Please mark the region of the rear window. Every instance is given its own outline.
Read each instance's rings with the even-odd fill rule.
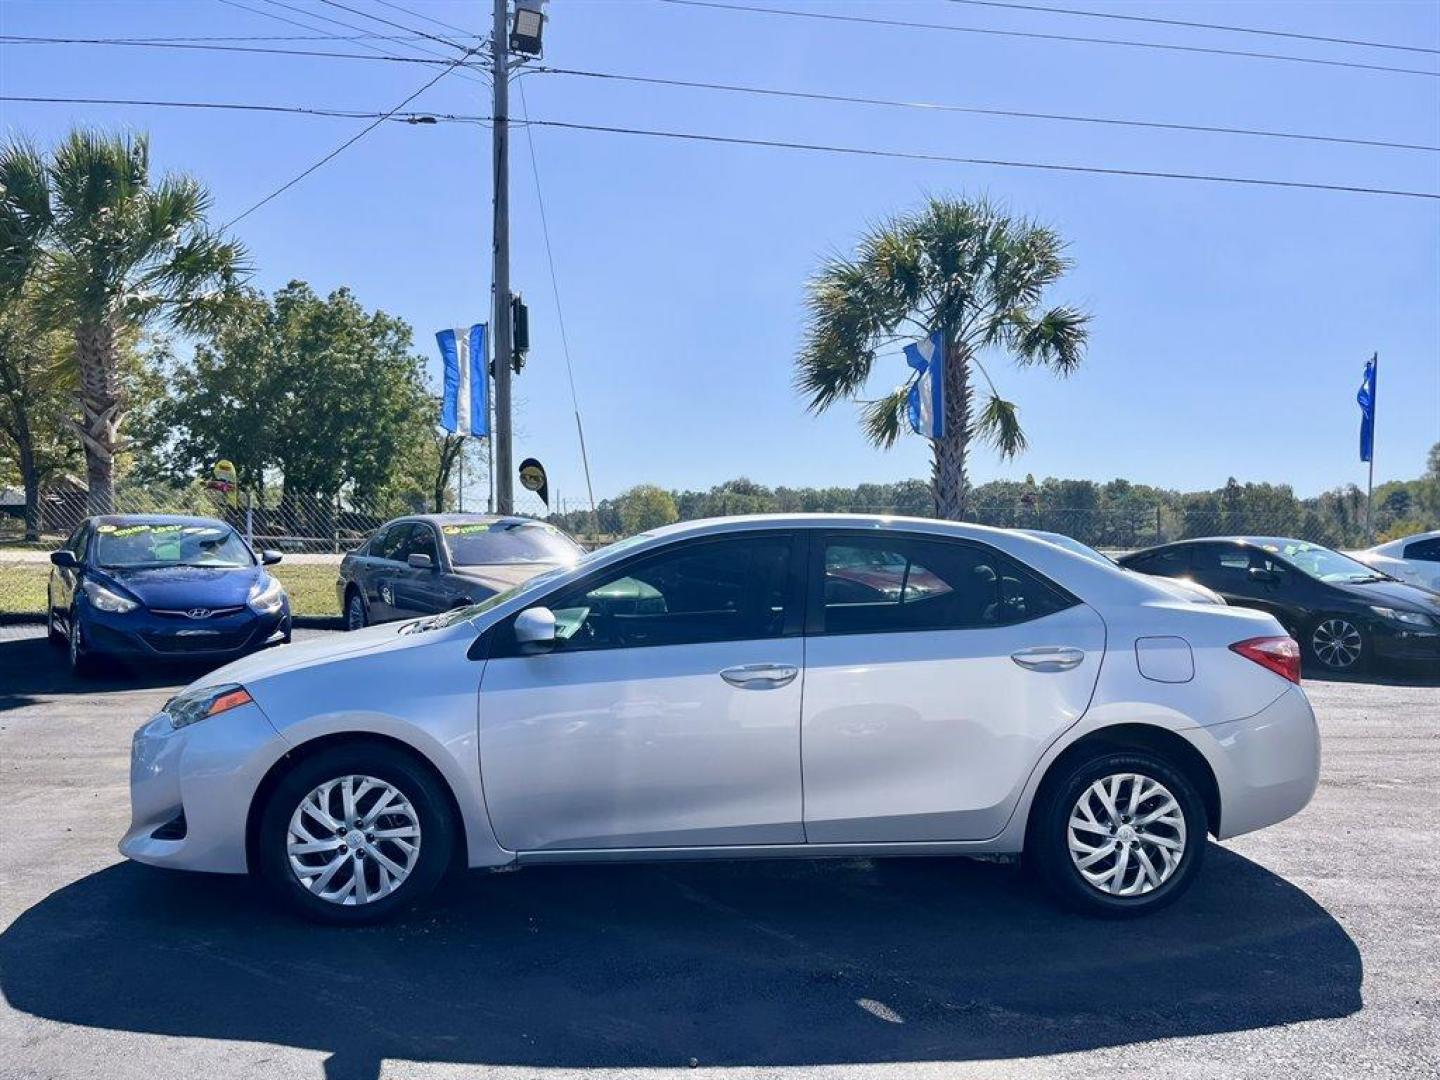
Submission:
[[[583,550],[561,531],[543,522],[498,521],[441,525],[441,531],[453,565],[466,566],[541,563],[574,564],[579,558]]]

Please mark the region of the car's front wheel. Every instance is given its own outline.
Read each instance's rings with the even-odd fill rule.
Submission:
[[[455,825],[446,794],[432,772],[409,755],[386,745],[365,743],[337,747],[300,761],[272,791],[261,816],[258,838],[259,871],[276,896],[292,910],[312,920],[337,924],[360,924],[383,920],[426,897],[444,876],[454,847]]]
[[[58,647],[67,644],[67,636],[56,623],[54,606],[49,603],[47,596],[47,617],[46,621],[47,639],[49,643]]]
[[[1116,917],[1143,915],[1173,902],[1191,885],[1201,866],[1206,845],[1207,821],[1204,803],[1190,780],[1161,756],[1147,751],[1102,750],[1068,765],[1054,784],[1048,784],[1033,812],[1025,854],[1042,879],[1065,905],[1088,914]]]
[[[1312,627],[1307,639],[1308,653],[1321,667],[1334,672],[1353,672],[1361,670],[1369,658],[1368,643],[1362,630],[1349,619],[1342,615],[1322,616]]]
[[[96,673],[97,665],[97,658],[85,645],[81,623],[76,611],[72,609],[67,618],[68,633],[66,637],[67,657],[72,674],[81,678],[86,678]]]

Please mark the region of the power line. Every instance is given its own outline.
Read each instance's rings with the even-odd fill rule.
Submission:
[[[319,32],[310,34],[272,35],[210,35],[156,36],[103,39],[108,43],[139,45],[172,43],[325,41],[356,42],[371,40],[408,41],[404,35],[388,35],[375,33],[336,34]],[[282,18],[234,3],[235,7],[271,18]],[[29,39],[21,38],[11,43],[20,44],[29,43]],[[49,43],[52,39],[37,39],[42,43]],[[417,35],[412,35],[413,40],[425,40]],[[298,26],[305,24],[284,20]],[[227,4],[231,0],[216,0]]]
[[[526,122],[526,132],[545,248],[550,274],[563,352],[577,428],[579,442],[591,511],[595,512],[595,501],[576,388],[571,357],[560,298],[557,275],[548,225],[548,220],[538,168],[538,160],[533,137],[533,130],[529,125],[528,103],[526,99],[523,79],[517,83],[523,115]]]
[[[388,9],[396,11],[455,32],[465,37],[483,37],[454,24],[446,22],[399,5],[388,0],[373,0],[373,2]]]
[[[315,50],[300,50],[206,44],[191,44],[153,40],[141,42],[118,38],[99,38],[41,37],[10,35],[0,35],[0,45],[37,44],[138,47],[215,52],[351,59],[371,61],[383,61],[429,65],[444,65],[451,62],[444,59],[383,54],[373,55]]]
[[[389,111],[374,120],[349,139],[255,203],[221,227],[221,231],[227,230],[317,170],[371,132],[456,69],[474,50],[468,50],[465,54],[458,58]]]
[[[953,3],[975,6],[1057,14],[1188,28],[1248,34],[1325,43],[1432,54],[1440,54],[1440,49],[1387,42],[1310,34],[1261,28],[1115,13],[994,0],[948,0]]]
[[[1315,182],[1279,180],[1263,178],[970,157],[706,134],[702,133],[635,128],[532,118],[522,122],[532,126],[765,148],[774,148],[879,158],[1089,174],[1192,181],[1440,200],[1440,193]],[[0,100],[51,103],[138,105],[191,108],[256,109],[263,107],[223,103],[157,101],[0,95]],[[490,122],[489,116],[457,114],[402,114],[402,108],[446,73],[448,69],[392,110],[383,113],[355,114],[353,118],[374,117],[377,123],[401,116],[414,123],[443,122],[482,124]],[[267,106],[264,111],[301,113],[318,112],[323,115],[341,110],[315,110],[303,107]],[[348,146],[349,142],[308,170],[307,174]]]
[[[535,126],[723,144],[798,150],[857,156],[1034,170],[1207,182],[1440,200],[1440,193],[1421,192],[1350,185],[1136,169],[953,156],[945,155],[714,135],[698,133],[622,127],[536,119],[527,122]]]
[[[837,103],[856,104],[980,115],[1204,133],[1263,137],[1399,149],[1440,152],[1440,146],[1263,129],[1257,129],[1038,112],[791,90],[743,85],[542,66],[530,70],[540,73],[653,85],[702,89],[744,94]]]
[[[11,95],[0,95],[0,101],[31,103],[103,105],[256,112],[278,114],[291,114],[344,119],[388,119],[411,124],[433,124],[440,121],[474,123],[488,123],[488,118],[443,113],[358,110],[303,106],[271,105],[248,103],[183,101],[167,100]]]
[[[1097,37],[962,26],[833,13],[771,8],[752,5],[716,2],[712,0],[657,0],[662,3],[688,7],[842,22],[1004,37],[1119,46],[1195,54],[1215,55],[1288,62],[1440,78],[1440,71],[1434,71],[1292,55]]]
[[[412,34],[418,34],[433,41],[464,52],[467,48],[448,39],[360,10],[334,0],[319,0],[324,4]],[[268,2],[277,4],[278,0],[268,0]],[[337,22],[341,20],[331,20]]]

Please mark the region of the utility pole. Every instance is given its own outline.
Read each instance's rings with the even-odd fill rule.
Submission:
[[[492,471],[495,487],[496,511],[502,514],[513,514],[512,421],[511,401],[512,343],[509,272],[508,77],[509,57],[508,0],[494,0],[494,17],[492,38],[494,199],[493,302],[495,385],[494,464]]]

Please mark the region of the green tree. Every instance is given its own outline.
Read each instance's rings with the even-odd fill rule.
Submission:
[[[245,262],[243,248],[219,235],[205,222],[210,196],[195,179],[174,174],[151,183],[147,136],[117,136],[77,128],[45,159],[29,145],[13,141],[3,149],[5,180],[0,217],[20,221],[42,251],[36,274],[44,287],[38,292],[46,325],[65,328],[73,335],[78,373],[79,432],[84,450],[91,512],[113,509],[116,456],[125,448],[122,431],[128,408],[123,368],[123,339],[157,322],[191,333],[212,325],[232,299]],[[0,260],[18,257],[7,245],[0,249]]]
[[[1081,363],[1089,315],[1071,307],[1041,308],[1043,297],[1068,269],[1063,242],[1054,231],[1028,219],[1014,217],[985,200],[933,198],[917,213],[891,218],[862,237],[854,258],[832,257],[808,286],[809,327],[799,356],[796,383],[813,411],[823,411],[843,399],[855,398],[870,378],[878,352],[903,340],[942,331],[948,359],[943,387],[945,435],[932,443],[934,498],[940,517],[963,518],[968,510],[967,457],[973,437],[988,441],[1006,459],[1018,454],[1026,445],[1015,404],[1001,397],[980,356],[990,350],[1007,352],[1020,366],[1042,365],[1063,377]],[[869,440],[880,447],[893,446],[905,426],[907,384],[864,407],[863,424]],[[985,388],[977,397],[974,373],[984,378]]]
[[[63,333],[42,330],[34,321],[32,305],[17,297],[0,306],[0,435],[5,440],[0,459],[11,458],[24,492],[24,527],[26,540],[39,540],[41,527],[40,494],[49,477],[75,466],[80,456],[79,444],[70,434],[68,421],[73,405],[75,385],[72,346]]]
[[[675,499],[671,493],[657,486],[641,484],[629,489],[616,499],[620,529],[625,535],[631,535],[672,523],[680,519]]]

